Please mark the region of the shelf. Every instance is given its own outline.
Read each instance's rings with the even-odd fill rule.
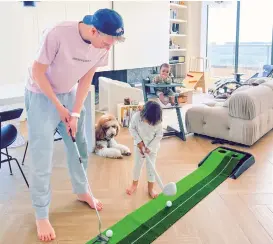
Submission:
[[[188,7],[186,5],[182,5],[173,3],[170,3],[170,7],[175,8],[185,9]]]
[[[180,2],[170,2],[170,11],[169,24],[170,28],[169,35],[169,64],[173,67],[171,68],[176,68],[176,72],[175,76],[182,77],[186,76],[187,65],[185,62],[188,57],[188,46],[187,37],[188,33],[187,31],[188,27],[189,15],[188,13],[187,15],[188,7],[189,6],[180,4]],[[178,56],[182,57],[178,60],[173,60],[173,58]]]
[[[186,51],[186,49],[181,48],[179,49],[169,49],[170,52],[181,51]]]
[[[175,63],[168,63],[171,65],[184,65],[186,63],[184,62],[179,62]]]
[[[170,22],[175,23],[187,23],[187,21],[186,20],[178,19],[170,19]]]
[[[170,37],[185,37],[187,35],[183,34],[170,34]]]

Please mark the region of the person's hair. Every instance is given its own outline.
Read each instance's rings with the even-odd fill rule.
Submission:
[[[141,118],[142,120],[146,120],[149,124],[154,126],[155,125],[161,122],[162,122],[162,109],[158,102],[153,101],[149,101],[147,102],[146,102],[141,112]]]
[[[160,71],[163,67],[166,68],[170,68],[170,65],[168,63],[164,63],[160,66]]]

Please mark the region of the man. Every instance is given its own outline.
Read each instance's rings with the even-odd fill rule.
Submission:
[[[108,9],[100,9],[93,15],[88,15],[80,22],[64,22],[49,30],[46,34],[37,56],[30,70],[25,95],[25,100],[28,122],[29,142],[31,153],[32,162],[30,166],[30,189],[32,201],[35,212],[38,236],[41,241],[49,241],[57,238],[49,220],[49,208],[51,196],[50,189],[50,180],[52,165],[54,134],[55,128],[59,130],[66,146],[68,167],[74,192],[80,201],[87,202],[92,209],[97,205],[98,210],[102,210],[102,204],[98,199],[94,203],[88,191],[88,187],[82,168],[79,164],[76,152],[73,146],[69,132],[70,128],[76,140],[83,162],[85,170],[87,169],[88,155],[87,146],[84,131],[85,110],[83,106],[94,74],[98,67],[107,65],[108,61],[109,49],[118,41],[124,41],[124,30],[122,17],[115,11]]]

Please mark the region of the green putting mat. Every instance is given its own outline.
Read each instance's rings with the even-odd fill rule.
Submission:
[[[156,239],[199,202],[217,187],[231,175],[238,165],[242,165],[243,161],[246,157],[246,153],[237,151],[230,149],[219,147],[214,150],[198,165],[200,167],[184,178],[177,182],[177,195],[170,197],[166,196],[161,193],[157,198],[150,201],[133,212],[109,228],[113,231],[113,235],[110,239],[108,243],[131,244],[135,243],[140,244],[150,243]],[[168,200],[172,201],[172,207],[166,207],[166,203]],[[94,242],[96,238],[94,238],[86,244],[90,244]],[[105,235],[106,231],[102,233]]]

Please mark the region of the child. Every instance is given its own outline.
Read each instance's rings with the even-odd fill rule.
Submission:
[[[170,102],[173,107],[175,104],[175,94],[171,87],[167,87],[165,88],[155,88],[156,93],[160,100],[164,105],[166,105]],[[160,74],[155,77],[153,81],[155,84],[164,83],[168,84],[172,83],[172,79],[170,76],[170,65],[166,63],[165,63],[160,66]],[[169,101],[165,101],[165,96],[168,96],[169,100],[168,98]]]
[[[133,171],[133,180],[132,184],[126,191],[128,195],[131,195],[137,188],[140,175],[143,164],[144,158],[143,150],[148,154],[154,166],[156,160],[157,152],[160,146],[160,142],[163,136],[162,119],[162,110],[160,106],[157,102],[152,101],[148,101],[141,112],[139,111],[133,115],[129,128],[129,130],[134,139],[135,153],[135,163]],[[158,195],[154,188],[155,177],[149,163],[146,163],[147,167],[148,191],[149,195],[153,198],[156,198]]]

